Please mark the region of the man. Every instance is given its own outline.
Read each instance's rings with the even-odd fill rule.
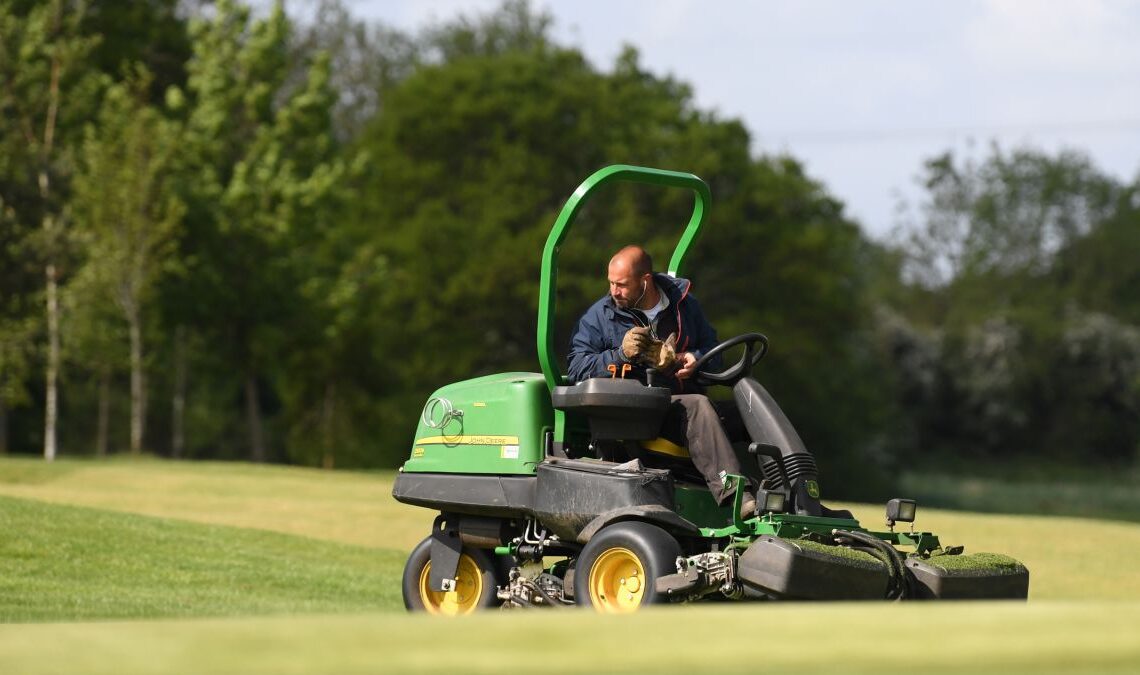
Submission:
[[[667,384],[674,394],[664,427],[677,426],[687,441],[691,459],[704,478],[717,502],[722,505],[733,496],[723,485],[722,478],[725,473],[742,475],[740,464],[713,406],[699,385],[691,381],[695,362],[717,343],[716,332],[705,318],[697,301],[689,293],[690,281],[653,272],[651,256],[639,246],[625,246],[612,257],[608,266],[609,293],[589,308],[579,320],[572,336],[569,358],[569,379],[574,382],[609,374],[607,366],[631,364],[634,377],[644,382],[648,366],[665,366],[656,384]],[[746,495],[741,510],[745,517],[755,514],[755,499]]]

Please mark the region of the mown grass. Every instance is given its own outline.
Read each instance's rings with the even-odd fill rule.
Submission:
[[[1132,563],[1140,554],[1140,527],[1133,523],[1041,516],[981,515],[920,507],[917,529],[937,531],[944,543],[1015,556],[1032,570],[1029,603],[793,603],[709,604],[657,609],[631,617],[602,617],[583,611],[492,612],[454,622],[403,613],[398,587],[405,555],[429,531],[432,512],[399,505],[390,498],[392,472],[354,473],[234,464],[197,464],[156,461],[41,461],[0,457],[0,621],[29,623],[0,625],[0,673],[93,673],[496,672],[515,667],[551,672],[678,672],[746,666],[766,672],[1072,672],[1137,672],[1140,661],[1140,579]],[[882,505],[847,504],[868,528],[881,526]],[[83,621],[134,617],[161,620]]]
[[[0,617],[0,621],[62,621],[86,619],[173,617],[357,611],[399,608],[399,574],[404,557],[400,551],[370,549],[266,531],[200,524],[0,496]]]
[[[0,458],[0,495],[206,523],[268,530],[368,547],[410,549],[430,531],[431,517],[426,510],[396,503],[390,496],[395,472],[351,472],[229,462],[175,462],[149,458],[116,458],[109,460],[60,459],[50,463],[35,458]]]

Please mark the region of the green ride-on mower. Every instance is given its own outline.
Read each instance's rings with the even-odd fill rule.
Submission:
[[[767,337],[753,332],[724,341],[697,361],[695,376],[700,384],[729,386],[749,436],[747,476],[724,476],[735,490],[734,503],[719,507],[700,475],[684,468],[687,450],[657,438],[671,393],[662,387],[620,375],[569,384],[555,357],[553,326],[559,247],[580,209],[598,187],[620,180],[692,190],[694,210],[670,260],[668,273],[676,277],[711,200],[708,186],[693,174],[619,165],[600,169],[581,184],[564,206],[547,240],[542,258],[537,345],[542,373],[511,372],[454,383],[434,392],[423,409],[410,456],[393,484],[396,500],[438,511],[431,533],[412,551],[403,574],[403,595],[407,608],[442,614],[465,614],[484,607],[589,606],[604,612],[630,612],[644,605],[718,597],[738,600],[973,599],[1026,599],[1029,571],[1016,560],[997,554],[964,554],[962,547],[945,547],[931,532],[895,529],[896,522],[914,523],[915,501],[892,498],[887,504],[888,531],[869,531],[846,511],[833,511],[821,505],[817,464],[772,396],[749,373],[768,350]],[[728,369],[710,372],[714,357],[740,345],[744,354]],[[740,513],[747,480],[757,499],[756,513]]]

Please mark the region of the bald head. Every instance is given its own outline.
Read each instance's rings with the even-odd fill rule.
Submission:
[[[620,308],[638,307],[642,300],[650,300],[655,304],[658,298],[652,275],[653,270],[651,257],[642,247],[631,245],[621,249],[611,258],[608,268],[608,278],[611,296],[615,304]]]
[[[634,245],[628,245],[619,250],[611,259],[609,264],[612,269],[616,265],[627,268],[634,275],[640,277],[653,272],[653,265],[651,256],[642,247]]]

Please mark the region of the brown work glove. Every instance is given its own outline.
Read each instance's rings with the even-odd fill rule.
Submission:
[[[626,359],[631,361],[644,353],[650,346],[652,341],[648,327],[635,327],[628,330],[622,341],[622,352]]]
[[[663,371],[671,367],[676,361],[676,333],[671,333],[665,341],[653,340],[648,349],[646,349],[643,355],[648,365],[660,371]]]

